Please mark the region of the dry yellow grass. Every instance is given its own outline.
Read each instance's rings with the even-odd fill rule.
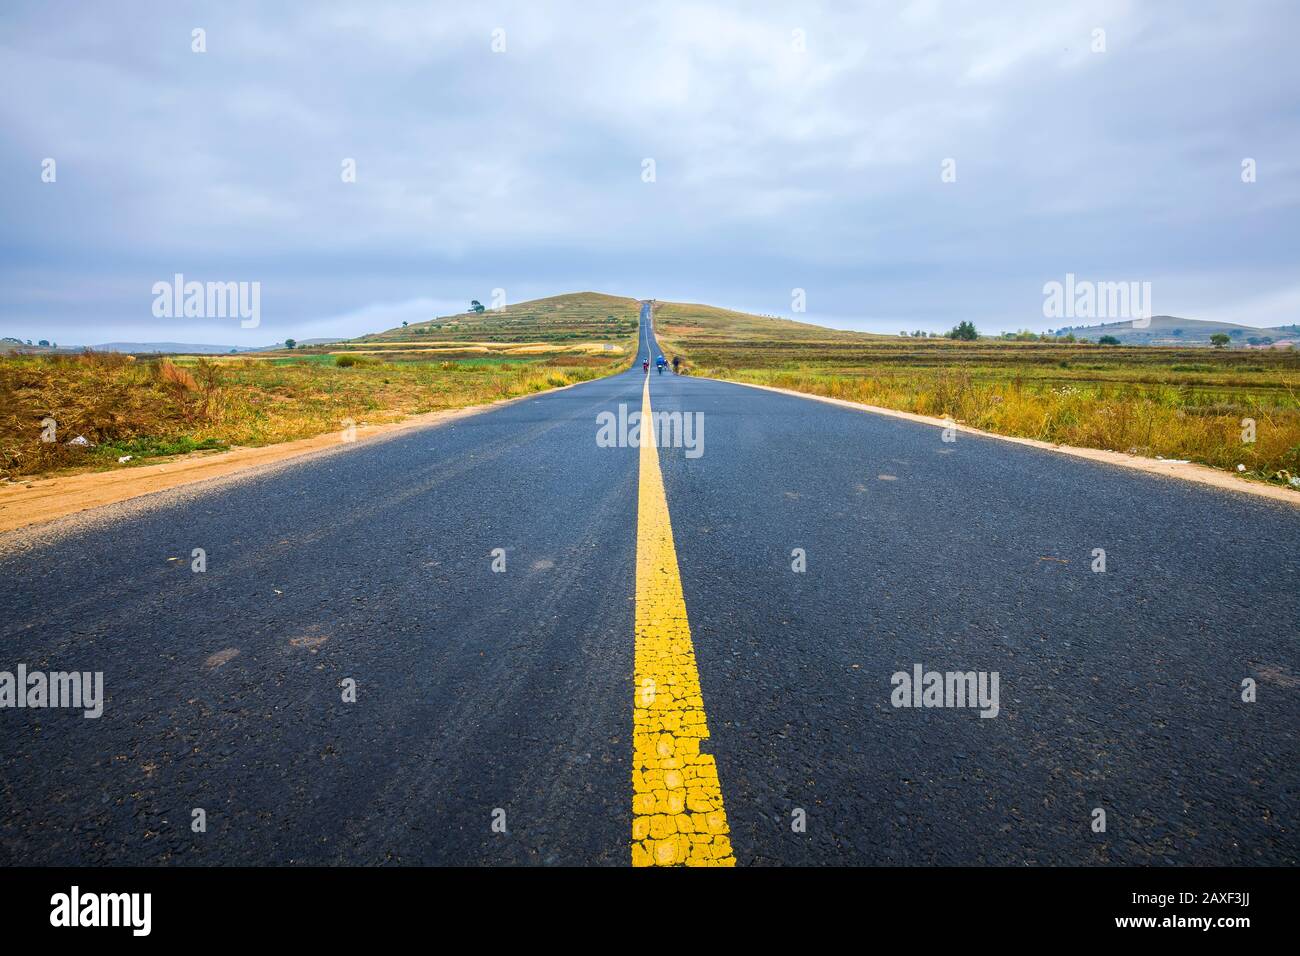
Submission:
[[[127,356],[90,353],[77,356],[0,357],[0,478],[80,470],[118,468],[120,457],[131,456],[130,466],[168,455],[234,446],[258,446],[309,437],[343,427],[345,422],[381,424],[412,414],[481,404],[595,378],[617,368],[622,357],[612,356],[606,361],[574,355],[575,365],[556,365],[548,361],[383,362],[370,358],[352,368],[337,367],[332,356],[306,356],[299,360],[226,359],[219,363],[201,359],[135,360]],[[79,436],[90,445],[68,444]]]
[[[120,467],[117,459],[130,456],[129,466],[162,456],[234,446],[258,446],[306,438],[340,428],[343,422],[382,424],[413,414],[477,405],[591,379],[625,367],[636,344],[639,305],[635,300],[592,293],[575,293],[388,330],[349,342],[241,356],[141,358],[112,354],[0,356],[0,478],[73,470]],[[41,441],[49,419],[56,421],[57,441]],[[68,445],[79,435],[90,445]]]
[[[665,302],[656,309],[656,327],[666,352],[682,356],[693,373],[771,386],[936,417],[946,417],[994,433],[1068,445],[1197,462],[1234,471],[1244,465],[1245,476],[1286,485],[1300,473],[1300,354],[1293,352],[1114,346],[987,340],[971,342],[864,335],[727,312]]]

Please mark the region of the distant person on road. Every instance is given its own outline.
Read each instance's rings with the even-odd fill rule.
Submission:
[[[649,363],[649,359],[646,359],[643,363],[643,373],[648,375]]]
[[[657,357],[656,364],[658,374],[662,374],[666,364],[664,356],[662,354]]]
[[[672,363],[674,374],[679,374],[680,356],[674,356]]]

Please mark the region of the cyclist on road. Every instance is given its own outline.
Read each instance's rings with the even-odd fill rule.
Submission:
[[[656,362],[658,374],[662,374],[666,364],[665,357],[661,354],[657,358]]]
[[[647,358],[643,363],[643,373],[648,375],[649,364],[649,360]]]

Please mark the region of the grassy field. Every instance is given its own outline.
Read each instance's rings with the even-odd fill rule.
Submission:
[[[418,348],[403,348],[407,330],[397,329],[345,343],[309,349],[210,357],[134,357],[112,353],[24,356],[0,355],[0,479],[133,466],[166,456],[238,446],[258,446],[309,437],[355,424],[381,424],[413,414],[479,404],[593,379],[627,366],[635,350],[637,306],[635,300],[582,294],[515,306],[507,339],[495,340],[489,320],[477,315],[467,320],[473,331],[461,330],[461,315],[428,324],[450,326],[423,333]],[[43,441],[44,423],[53,419],[55,441]],[[90,445],[67,444],[81,435]]]
[[[1155,457],[1186,459],[1235,471],[1244,464],[1247,477],[1283,484],[1300,474],[1300,352],[1286,351],[1134,347],[983,340],[969,342],[849,333],[695,305],[660,303],[656,308],[656,328],[667,355],[681,355],[692,373],[784,388],[954,420],[996,433]],[[1254,420],[1255,442],[1243,441],[1243,419]]]

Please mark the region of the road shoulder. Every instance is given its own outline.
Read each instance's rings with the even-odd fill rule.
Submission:
[[[1206,485],[1219,489],[1256,496],[1300,507],[1300,494],[1284,488],[1241,479],[1230,473],[1196,463],[1149,458],[1112,451],[1054,444],[1038,440],[994,433],[933,417],[782,388],[726,379],[714,379],[732,384],[835,405],[863,412],[886,416],[941,428],[955,426],[958,431],[976,436],[1013,443],[1101,463]]]
[[[182,486],[233,475],[242,475],[312,455],[360,445],[416,428],[430,427],[573,387],[568,385],[490,403],[413,415],[396,422],[376,425],[358,425],[344,437],[342,432],[332,431],[309,438],[257,447],[239,447],[220,453],[195,453],[161,463],[114,471],[85,473],[0,484],[0,534],[52,521],[68,516]]]

